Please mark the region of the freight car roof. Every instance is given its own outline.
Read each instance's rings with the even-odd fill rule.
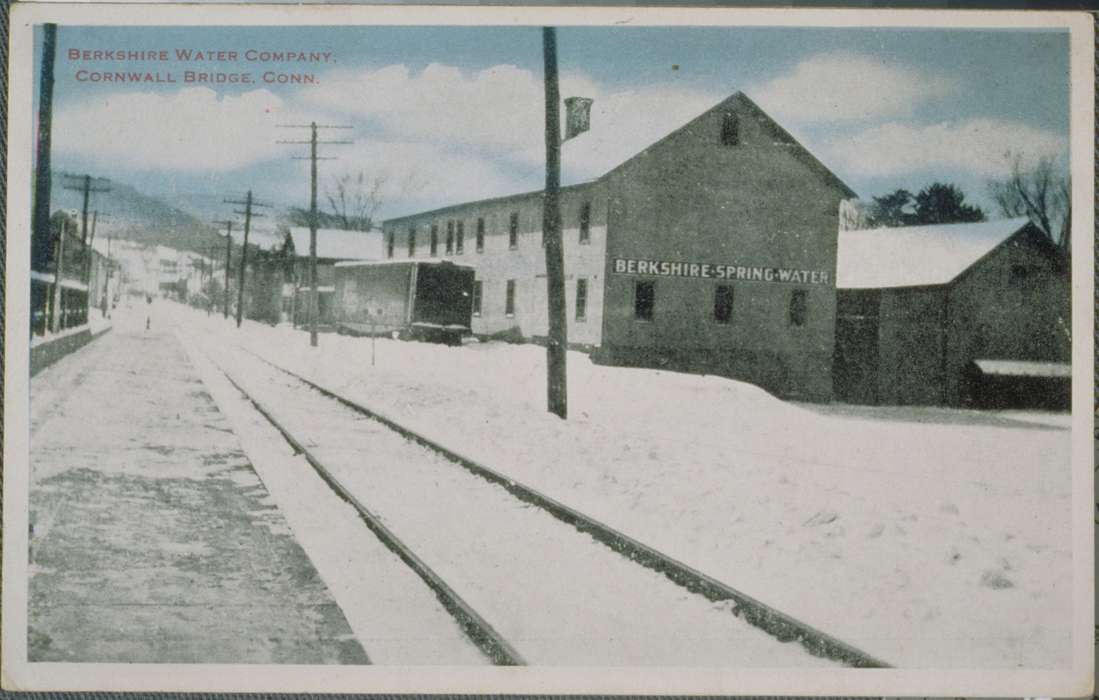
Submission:
[[[861,289],[930,286],[949,283],[1027,225],[1030,221],[1026,217],[974,223],[840,231],[837,266],[837,289]]]

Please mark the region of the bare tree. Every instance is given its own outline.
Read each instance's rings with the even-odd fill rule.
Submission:
[[[389,173],[383,172],[371,177],[364,171],[360,171],[356,174],[348,173],[333,179],[331,188],[326,189],[325,194],[332,214],[327,217],[335,220],[337,226],[346,230],[370,230],[380,209],[391,197],[400,198],[414,193],[422,188],[423,184],[415,172],[410,172],[397,183],[393,183]]]
[[[989,182],[989,192],[1004,216],[1026,216],[1054,242],[1061,251],[1068,253],[1070,244],[1071,212],[1071,189],[1070,178],[1055,158],[1046,156],[1031,164],[1019,152],[1010,152],[1005,155],[1010,161],[1010,173],[1006,178]]]
[[[343,229],[365,231],[370,229],[376,214],[383,202],[383,191],[388,181],[388,175],[383,173],[369,179],[365,171],[360,171],[354,175],[348,173],[334,179],[331,188],[326,189],[325,195],[333,214]]]

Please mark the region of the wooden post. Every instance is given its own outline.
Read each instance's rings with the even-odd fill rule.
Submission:
[[[543,210],[543,226],[547,279],[548,323],[547,364],[547,407],[550,412],[562,418],[567,418],[567,336],[566,305],[559,197],[560,177],[560,106],[556,50],[556,36],[554,27],[544,27],[543,32],[544,60],[546,174]]]
[[[310,345],[315,348],[318,344],[317,317],[319,312],[318,285],[316,262],[317,244],[317,125],[315,121],[310,124],[311,130],[311,184],[310,207],[310,253],[309,268],[310,282],[309,317]]]
[[[250,225],[252,202],[252,191],[248,190],[246,195],[245,208],[244,237],[243,241],[239,275],[238,276],[238,304],[236,312],[236,326],[240,329],[242,322],[245,281],[247,258],[247,249]]]
[[[52,316],[52,329],[55,333],[61,330],[62,320],[62,300],[61,287],[64,257],[64,245],[67,232],[67,215],[61,219],[61,223],[56,250],[57,254],[55,269],[55,275],[53,295]]]
[[[31,262],[31,270],[45,272],[53,246],[50,224],[51,184],[51,142],[52,104],[57,24],[48,23],[43,25],[43,37],[37,132],[35,181],[33,208],[33,228]]]
[[[223,297],[223,318],[228,319],[229,304],[230,296],[230,284],[232,229],[232,220],[226,221],[227,227],[227,234],[225,272],[224,277],[225,277]]]

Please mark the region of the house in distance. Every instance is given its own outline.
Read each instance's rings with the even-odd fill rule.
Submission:
[[[361,231],[322,228],[317,230],[316,239],[317,252],[318,324],[328,327],[334,323],[333,299],[335,288],[334,266],[337,262],[379,260],[382,256],[382,238],[379,230]],[[284,307],[295,326],[308,324],[310,281],[310,228],[294,226],[289,229],[294,251],[294,285],[284,293]]]

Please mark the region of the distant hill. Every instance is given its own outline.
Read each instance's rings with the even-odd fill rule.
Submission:
[[[170,205],[162,200],[142,193],[130,185],[111,180],[109,192],[92,193],[89,205],[89,227],[93,210],[109,213],[107,217],[96,224],[96,239],[107,235],[148,245],[162,245],[178,249],[204,253],[225,240],[217,235],[214,225],[206,223],[192,214]],[[80,211],[82,206],[82,192],[64,189],[63,184],[73,182],[73,178],[65,178],[66,173],[54,171],[51,188],[51,210],[62,209]]]

